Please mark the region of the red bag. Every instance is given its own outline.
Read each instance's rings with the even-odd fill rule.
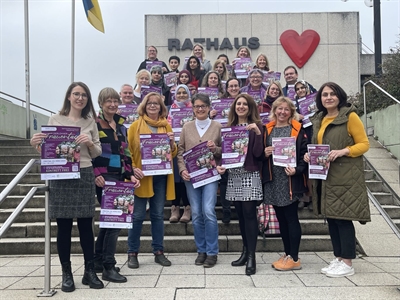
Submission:
[[[267,205],[263,203],[257,208],[257,215],[259,231],[259,234],[263,236],[263,237],[268,236],[279,236],[280,234],[279,223],[274,209],[272,205]]]

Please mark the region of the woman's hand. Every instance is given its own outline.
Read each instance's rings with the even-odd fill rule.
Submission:
[[[186,181],[190,181],[190,175],[187,170],[183,170],[181,173],[182,180],[183,179]]]
[[[215,154],[216,149],[216,145],[215,145],[214,141],[210,140],[207,142],[207,146],[213,154],[214,152]]]
[[[337,157],[347,156],[350,152],[351,151],[347,148],[343,148],[345,149],[337,150],[333,150],[328,153],[328,161],[335,161]]]
[[[134,184],[134,188],[139,188],[140,186],[140,180],[135,178],[134,175],[131,175],[130,180],[131,178],[131,182]]]
[[[214,117],[217,115],[218,111],[214,109],[212,109],[209,114],[210,115],[210,119],[216,118]]]
[[[47,135],[43,133],[35,133],[32,137],[30,141],[30,145],[35,148],[39,151],[39,147],[42,143],[44,138],[45,139],[47,136]]]
[[[305,117],[301,114],[298,114],[299,120],[303,120],[304,118]]]
[[[275,147],[270,146],[268,147],[267,147],[264,149],[265,157],[268,157],[273,154],[274,148]]]
[[[84,144],[82,143],[86,144],[87,147],[91,147],[94,146],[94,143],[90,140],[88,135],[83,133],[81,134],[75,139],[75,143],[80,144]]]
[[[174,132],[168,132],[167,134],[170,140],[170,144],[171,148],[172,149],[175,143]]]
[[[105,183],[105,181],[104,177],[100,175],[101,176],[97,176],[95,179],[95,182],[96,186],[101,187],[101,188],[104,187]]]
[[[141,169],[137,168],[134,168],[133,173],[134,173],[134,177],[137,179],[141,180],[144,176],[144,175]]]
[[[311,162],[310,161],[309,153],[308,152],[304,154],[303,160],[307,163]]]
[[[216,168],[219,174],[221,175],[225,173],[226,172],[226,168],[222,166],[217,166]]]
[[[285,172],[288,176],[292,176],[295,175],[296,171],[297,170],[293,167],[289,167],[289,166],[285,168]]]
[[[255,135],[260,135],[261,133],[260,129],[258,127],[255,123],[250,123],[252,124],[247,125],[246,129],[250,131],[251,130],[252,130],[257,134]]]

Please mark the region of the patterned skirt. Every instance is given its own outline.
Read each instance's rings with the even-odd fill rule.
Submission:
[[[227,171],[229,172],[228,179],[226,195],[226,200],[233,201],[259,201],[263,199],[262,183],[261,182],[260,175],[258,171],[252,172],[247,171],[243,167],[230,169]]]
[[[95,207],[95,185],[94,181],[95,179],[92,166],[87,168],[80,168],[80,174],[81,178],[79,179],[53,180],[49,181],[49,216],[51,219],[58,218],[89,218],[94,217]]]

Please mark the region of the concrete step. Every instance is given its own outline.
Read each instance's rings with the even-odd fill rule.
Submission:
[[[373,180],[366,180],[366,184],[368,188],[369,188],[371,192],[389,192],[384,186],[382,182],[383,181]]]
[[[43,183],[45,182],[40,179],[40,173],[28,173],[21,179],[19,183],[26,184],[38,184]],[[0,173],[0,183],[4,184],[8,184],[9,183],[14,179],[16,175],[14,174]]]
[[[364,170],[365,180],[371,180],[375,179],[375,174],[373,170]]]
[[[24,155],[37,156],[38,154],[37,150],[33,148],[33,147],[29,145],[30,146],[1,146],[0,144],[0,154],[3,155]]]
[[[8,196],[5,200],[1,205],[1,208],[4,209],[16,208],[25,196],[18,196],[14,195],[12,196]],[[43,195],[35,195],[32,199],[32,200],[27,203],[26,208],[44,208],[45,204],[45,196]]]
[[[382,205],[382,206],[388,214],[392,220],[396,219],[400,219],[400,206],[394,205]]]
[[[1,173],[7,173],[14,174],[14,176],[20,172],[25,166],[25,164],[0,164],[0,167]],[[30,173],[40,173],[40,164],[38,164],[31,167]]]
[[[44,238],[33,238],[29,239],[17,238],[5,238],[0,240],[0,255],[44,254]],[[188,252],[196,253],[196,247],[192,236],[165,236],[164,241],[164,251],[173,253]],[[314,236],[303,235],[300,245],[300,251],[331,251],[332,247],[329,235],[312,235]],[[219,235],[219,248],[220,252],[240,252],[242,249],[242,242],[240,236]],[[257,252],[266,251],[275,252],[282,251],[283,247],[282,241],[280,237],[268,237],[264,240],[259,236],[257,246]],[[151,237],[143,236],[141,239],[141,244],[140,253],[152,253],[151,242]],[[117,245],[117,253],[127,253],[127,236],[120,236]],[[82,253],[78,237],[72,237],[71,253]],[[56,238],[51,238],[51,253],[57,253]]]
[[[32,223],[16,223],[12,225],[4,236],[6,238],[31,238],[44,237],[44,230],[45,226],[44,222],[38,222]],[[323,220],[301,220],[300,222],[302,229],[302,233],[305,235],[320,235],[329,234],[327,224],[323,224]],[[165,236],[175,236],[194,235],[193,228],[191,221],[187,224],[181,223],[169,223],[169,221],[164,221]],[[219,234],[222,235],[240,235],[240,230],[238,220],[232,220],[229,224],[225,224],[218,220]],[[142,236],[151,236],[151,221],[144,221],[142,232]],[[57,226],[56,222],[51,222],[51,237],[57,237]],[[72,232],[72,237],[78,237],[79,233],[75,221]],[[128,229],[122,229],[119,236],[128,236]],[[99,222],[95,222],[95,235],[97,236],[99,229]]]
[[[391,193],[379,192],[374,192],[372,193],[381,205],[395,205],[393,196]]]
[[[0,146],[30,146],[30,140],[26,139],[0,139]]]
[[[20,196],[24,196],[21,199],[33,188],[31,187],[39,186],[43,186],[45,185],[43,181],[42,180],[40,184],[19,184],[11,191],[10,195]],[[4,190],[4,189],[8,184],[9,183],[4,184],[0,183],[0,192]],[[43,191],[39,191],[38,190],[37,195],[44,195],[45,192]]]
[[[40,159],[40,158],[39,154],[35,155],[1,155],[0,158],[0,164],[25,164],[29,162],[31,158],[32,159]]]

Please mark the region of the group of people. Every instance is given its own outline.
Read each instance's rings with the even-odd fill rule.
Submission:
[[[152,245],[155,262],[163,266],[170,266],[171,262],[164,254],[164,206],[166,200],[172,201],[170,222],[192,222],[198,255],[193,263],[207,268],[215,266],[218,259],[218,225],[215,208],[219,183],[224,214],[223,223],[229,223],[231,202],[237,212],[243,248],[240,256],[231,266],[245,266],[245,275],[256,274],[256,251],[258,231],[256,207],[261,201],[275,208],[283,243],[283,254],[271,267],[281,271],[300,269],[299,247],[301,240],[301,228],[298,216],[299,201],[305,193],[311,193],[314,213],[327,219],[335,257],[321,272],[331,277],[349,276],[355,273],[351,262],[356,256],[356,242],[353,221],[369,222],[370,215],[363,173],[362,154],[368,150],[369,144],[363,126],[352,104],[347,103],[347,95],[340,86],[332,82],[324,83],[317,92],[315,100],[317,111],[311,119],[313,127],[308,132],[302,126],[296,102],[286,96],[289,84],[295,84],[296,100],[315,90],[309,83],[297,80],[297,69],[291,65],[283,72],[287,83],[283,89],[278,81],[273,81],[264,89],[260,70],[270,71],[266,55],[258,55],[255,69],[249,73],[248,85],[241,88],[243,80],[227,75],[227,55],[221,55],[214,65],[215,71],[209,71],[211,64],[205,57],[202,45],[196,45],[187,63],[187,69],[178,73],[178,81],[173,102],[167,104],[162,93],[151,92],[141,99],[140,87],[151,82],[161,86],[162,76],[155,77],[145,69],[146,63],[142,63],[136,76],[138,86],[123,85],[120,94],[112,88],[101,89],[98,97],[99,113],[95,112],[89,88],[83,82],[74,82],[68,88],[60,112],[50,118],[49,125],[72,126],[81,127],[81,132],[74,142],[80,149],[80,179],[50,180],[49,195],[49,216],[57,221],[57,247],[62,270],[62,290],[69,293],[75,289],[70,258],[72,221],[76,217],[86,266],[81,283],[97,289],[105,287],[95,272],[102,272],[102,279],[114,282],[127,282],[116,265],[115,255],[119,229],[101,228],[94,243],[93,220],[95,212],[95,193],[100,203],[105,181],[131,181],[135,187],[134,208],[132,226],[128,234],[128,268],[139,268],[138,256],[143,223],[146,213],[146,203],[150,205]],[[214,121],[209,95],[195,92],[201,82],[208,86],[221,85],[221,77],[226,79],[225,87],[221,91],[221,97],[234,99],[229,111],[227,126],[245,126],[249,134],[246,157],[242,167],[227,169],[221,164],[221,123]],[[173,161],[173,174],[148,176],[143,174],[140,146],[140,134],[165,133],[169,139]],[[186,167],[183,154],[204,141],[217,164],[216,170],[223,176],[220,182],[216,181],[195,188],[190,180],[191,176]],[[307,150],[308,143],[329,145],[330,169],[326,180],[307,180],[309,158]],[[273,164],[274,149],[272,139],[283,137],[296,137],[296,167],[280,167]],[[170,107],[192,107],[194,119],[184,124],[177,143],[167,114]],[[123,125],[124,119],[118,113],[118,104],[135,102],[139,103],[137,110],[139,117],[127,130]],[[35,133],[30,143],[39,151],[46,134]],[[269,123],[264,126],[259,115],[265,111],[269,112]],[[251,55],[246,46],[238,50],[238,57]],[[179,58],[170,59],[170,67],[177,72]],[[257,90],[265,94],[257,102],[250,92]],[[156,59],[157,50],[152,45],[148,51],[149,58]],[[163,64],[155,71],[160,75],[169,69]],[[183,217],[179,212],[181,198],[184,206]]]

